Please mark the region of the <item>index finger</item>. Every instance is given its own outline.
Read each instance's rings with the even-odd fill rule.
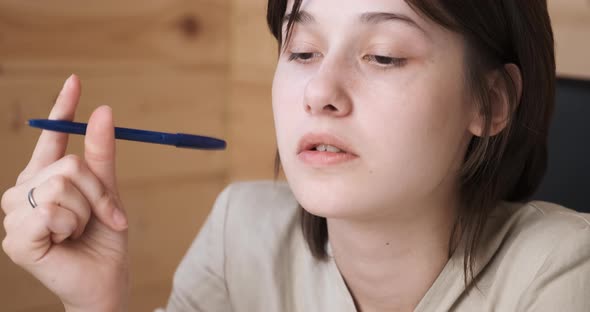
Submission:
[[[68,134],[58,132],[43,130],[38,140],[35,148],[28,165],[25,170],[27,175],[33,175],[41,169],[58,160],[64,156],[67,147],[68,139]],[[72,74],[65,82],[47,119],[60,120],[64,120],[73,121],[81,91],[80,82],[77,76]]]

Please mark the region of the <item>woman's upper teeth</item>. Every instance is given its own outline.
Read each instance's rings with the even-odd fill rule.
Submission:
[[[338,148],[331,145],[321,144],[317,146],[316,146],[315,150],[323,152],[335,152],[333,153],[344,152]]]

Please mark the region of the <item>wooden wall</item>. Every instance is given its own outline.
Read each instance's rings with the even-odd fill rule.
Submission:
[[[231,77],[231,91],[229,107],[230,121],[228,127],[233,146],[229,154],[230,158],[230,176],[232,180],[272,178],[274,157],[276,149],[271,103],[271,86],[277,55],[277,50],[275,42],[266,25],[266,0],[232,0],[232,18],[230,22],[232,31],[231,40],[232,47],[230,55]]]
[[[88,2],[65,0],[39,1],[0,0],[0,141],[4,146],[0,159],[0,191],[12,186],[18,173],[26,164],[39,132],[24,126],[25,119],[45,117],[64,79],[71,73],[77,73],[83,81],[83,93],[77,120],[85,121],[95,106],[107,103],[114,108],[116,125],[219,136],[228,139],[228,150],[221,152],[203,152],[120,141],[118,145],[118,169],[122,195],[130,215],[130,249],[132,260],[132,311],[149,311],[166,303],[174,270],[199,228],[219,191],[230,181],[271,178],[275,147],[270,92],[276,48],[264,22],[266,0],[180,0],[122,1],[108,0]],[[549,0],[557,38],[559,72],[564,75],[590,78],[590,39],[590,7],[584,0]],[[0,252],[0,311],[62,311],[59,301],[27,274],[11,263],[4,254]],[[73,136],[70,152],[81,153],[82,138]]]
[[[64,80],[71,73],[77,73],[82,78],[83,90],[77,121],[86,121],[91,111],[100,104],[108,104],[113,107],[116,125],[210,135],[227,138],[230,149],[220,152],[203,152],[122,141],[118,142],[118,170],[122,195],[130,216],[130,249],[132,265],[132,311],[149,311],[166,303],[174,270],[199,228],[217,195],[230,179],[230,155],[238,153],[233,147],[229,124],[232,117],[230,113],[231,68],[230,64],[232,3],[226,0],[80,1],[0,1],[0,140],[3,146],[0,165],[0,189],[4,190],[13,184],[18,173],[26,164],[39,132],[24,125],[25,119],[45,117]],[[14,265],[2,252],[0,258],[0,311],[62,311],[59,301],[30,276]],[[71,153],[81,153],[82,137],[72,137]],[[241,131],[249,132],[246,124]]]
[[[553,26],[556,44],[556,49],[557,69],[560,76],[566,77],[590,79],[590,1],[586,0],[548,0],[548,4]]]

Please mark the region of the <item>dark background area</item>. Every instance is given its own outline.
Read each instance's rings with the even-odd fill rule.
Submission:
[[[586,197],[590,192],[590,80],[558,79],[556,102],[549,139],[549,162],[547,172],[541,185],[533,198],[554,202],[579,211],[590,213],[590,205]]]

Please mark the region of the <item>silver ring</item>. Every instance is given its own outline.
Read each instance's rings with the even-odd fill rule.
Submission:
[[[33,196],[33,193],[35,189],[35,187],[32,187],[28,193],[28,200],[33,209],[37,207],[37,204]]]

